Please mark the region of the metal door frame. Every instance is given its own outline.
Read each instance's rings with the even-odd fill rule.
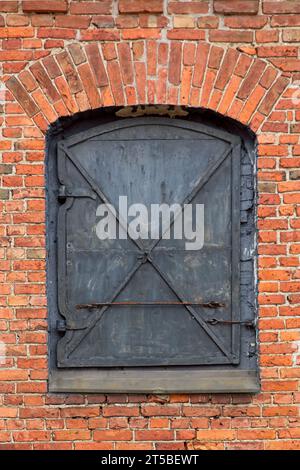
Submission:
[[[182,366],[173,366],[169,367],[158,367],[111,369],[96,368],[80,369],[61,369],[51,368],[50,381],[50,391],[62,391],[75,392],[79,391],[92,392],[98,391],[113,392],[126,391],[134,393],[149,391],[160,391],[164,392],[187,391],[193,392],[206,391],[224,392],[226,391],[253,392],[258,390],[258,380],[256,371],[246,370],[220,369],[216,366],[208,367]],[[232,147],[232,157],[237,163],[240,159],[239,145],[241,141],[240,137],[202,124],[176,119],[147,117],[147,118],[122,119],[105,125],[105,131],[102,125],[64,139],[59,146],[59,152],[70,151],[71,147],[77,143],[86,140],[103,132],[108,132],[122,128],[153,123],[177,127],[181,127],[210,135],[228,142]],[[237,267],[232,272],[232,289],[233,299],[239,307],[239,250],[232,250],[232,266]],[[239,172],[235,172],[238,165],[232,165],[233,172],[232,187],[239,195],[240,183]],[[240,224],[238,216],[232,228],[232,235],[236,245],[239,246],[239,230]],[[240,341],[239,331],[240,325],[233,325],[234,337],[233,341]],[[239,211],[239,198],[234,198],[233,210]],[[233,315],[232,319],[238,321],[238,309],[232,308]],[[58,284],[60,285],[62,268],[59,268]],[[181,379],[187,374],[191,378],[187,381]],[[62,245],[63,239],[60,235],[58,245]],[[59,266],[62,266],[60,255],[59,258]],[[124,388],[124,380],[128,384]]]

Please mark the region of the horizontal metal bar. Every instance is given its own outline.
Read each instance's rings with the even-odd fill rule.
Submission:
[[[130,306],[173,306],[183,306],[187,305],[196,306],[213,309],[226,307],[224,303],[216,302],[212,301],[204,303],[202,302],[196,302],[174,301],[142,301],[144,302],[136,301],[123,301],[119,302],[102,302],[87,304],[80,304],[76,305],[76,309],[87,309],[100,308],[104,306],[121,306],[125,307]]]
[[[233,321],[221,319],[212,318],[214,319],[206,320],[206,323],[208,323],[212,325],[221,324],[235,325],[234,324],[240,325],[244,325],[250,327],[255,327],[255,321],[250,320],[240,321]]]

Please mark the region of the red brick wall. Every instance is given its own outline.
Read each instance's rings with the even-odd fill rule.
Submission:
[[[30,1],[0,0],[1,75],[5,83],[0,90],[1,209],[0,288],[0,339],[6,346],[6,361],[0,367],[0,448],[49,449],[128,449],[300,449],[299,390],[300,364],[300,218],[300,84],[299,44],[300,40],[300,1],[239,0],[214,1],[130,0]],[[51,395],[47,393],[47,306],[45,292],[44,132],[60,116],[109,105],[162,103],[210,108],[250,126],[258,135],[259,312],[260,364],[263,391],[257,395],[174,395],[168,396],[86,395]]]

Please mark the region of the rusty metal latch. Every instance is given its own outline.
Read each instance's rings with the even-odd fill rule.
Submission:
[[[206,323],[208,323],[212,325],[223,324],[233,325],[237,324],[238,325],[242,325],[246,326],[250,328],[255,328],[255,321],[251,320],[239,321],[235,321],[220,319],[212,318],[214,319],[206,320]]]

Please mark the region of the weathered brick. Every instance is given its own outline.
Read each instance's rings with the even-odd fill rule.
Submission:
[[[259,83],[265,88],[267,89],[271,86],[275,79],[277,75],[277,70],[272,67],[267,67],[262,76]]]
[[[49,97],[52,102],[58,101],[60,98],[60,96],[56,88],[47,73],[43,66],[39,63],[37,62],[30,67],[30,69],[35,78],[42,88],[47,96]]]
[[[69,50],[75,64],[78,65],[86,61],[86,58],[80,45],[81,44],[72,44],[69,46]]]
[[[200,87],[202,86],[208,57],[209,50],[209,46],[205,44],[198,44],[196,54],[195,66],[194,71],[193,82],[192,82],[194,86]]]
[[[195,20],[193,17],[185,16],[175,16],[173,20],[173,24],[174,28],[194,28],[195,24]]]
[[[112,405],[105,407],[103,410],[103,416],[105,417],[132,416],[139,416],[139,408],[135,406],[123,406]]]
[[[171,84],[177,85],[180,83],[181,71],[181,62],[182,48],[182,44],[178,42],[174,42],[171,46],[170,52],[169,65],[169,75],[168,77]]]
[[[185,1],[179,2],[173,1],[169,1],[168,4],[168,12],[172,14],[201,14],[208,13],[209,3],[208,1],[195,1],[191,2]]]
[[[10,0],[1,0],[0,3],[0,11],[2,12],[6,12],[13,13],[18,11],[18,1]]]
[[[19,442],[26,442],[45,441],[49,441],[50,437],[50,432],[44,431],[36,431],[30,430],[32,431],[19,431],[11,433],[13,434],[14,441]]]
[[[124,14],[133,13],[163,13],[163,0],[151,0],[151,2],[144,0],[119,0],[118,4],[120,13],[126,13]]]
[[[136,438],[136,440],[147,441],[166,441],[173,440],[174,438],[174,431],[168,430],[139,430],[135,432]]]
[[[217,429],[213,430],[197,431],[197,439],[204,441],[214,441],[223,440],[227,441],[234,440],[236,437],[236,431],[234,430],[220,430]]]
[[[112,1],[107,1],[106,0],[99,2],[85,1],[84,3],[80,1],[72,1],[69,8],[70,14],[80,15],[95,14],[111,14],[112,12]]]
[[[122,37],[122,39],[127,40],[151,39],[158,39],[160,36],[160,29],[156,28],[134,28],[132,29],[124,29],[121,31]]]
[[[300,5],[296,2],[292,0],[287,1],[283,0],[279,2],[274,0],[272,1],[264,0],[263,5],[263,12],[267,14],[282,13],[292,14],[293,13],[300,13]]]
[[[91,106],[93,108],[99,107],[101,105],[101,101],[100,96],[98,90],[96,86],[95,80],[92,74],[92,72],[88,64],[84,63],[86,64],[83,64],[79,65],[78,70],[81,80]]]
[[[248,0],[244,1],[236,0],[214,0],[213,4],[215,12],[227,15],[238,14],[253,14],[253,15],[258,13],[259,4],[259,0]]]
[[[130,441],[132,438],[132,431],[128,430],[125,430],[120,429],[116,430],[98,430],[94,431],[93,437],[95,441]]]
[[[250,69],[248,74],[243,82],[243,83],[239,91],[237,96],[241,99],[245,99],[248,98],[250,93],[253,89],[255,85],[259,80],[266,66],[265,62],[260,61],[256,61],[252,66]]]
[[[223,30],[210,30],[209,35],[209,37],[210,41],[214,42],[231,43],[249,43],[253,42],[253,33],[250,31],[239,31],[235,30],[231,31]]]
[[[275,27],[279,26],[280,27],[287,27],[292,26],[290,27],[300,26],[300,15],[294,14],[292,15],[275,15],[271,17],[271,26]]]
[[[239,56],[237,51],[230,49],[226,54],[222,63],[221,67],[217,76],[215,87],[221,90],[223,90],[225,87],[233,71],[237,61],[238,57]]]
[[[114,20],[113,16],[103,15],[92,16],[91,24],[97,27],[98,28],[113,28],[115,23]],[[126,27],[129,27],[128,22]],[[117,24],[118,27],[121,27],[119,26],[121,25]],[[137,26],[137,25],[138,24],[134,25]]]
[[[118,44],[118,50],[121,72],[124,84],[132,84],[134,78],[133,71],[131,54],[130,47],[128,43],[122,43]]]
[[[120,68],[119,63],[116,61],[110,61],[107,65],[107,70],[110,82],[111,90],[114,97],[116,103],[124,104],[125,102],[123,90],[122,86],[122,82]]]
[[[22,8],[24,12],[28,13],[35,12],[35,13],[52,12],[58,13],[61,12],[67,12],[68,8],[67,2],[64,0],[45,0],[41,2],[42,1],[30,0],[23,0],[22,3]]]
[[[89,27],[91,19],[87,16],[72,15],[62,16],[64,15],[60,15],[56,17],[55,21],[55,25],[60,28],[67,28],[82,29],[86,29]]]
[[[74,94],[82,90],[82,85],[75,68],[70,57],[66,51],[57,54],[56,58],[65,76],[70,88],[70,91]]]
[[[169,30],[167,33],[167,38],[173,40],[185,40],[200,41],[205,39],[205,32],[201,30],[197,30],[182,28],[174,28],[173,30]]]
[[[67,39],[75,39],[76,35],[76,31],[74,29],[68,28],[40,28],[37,35],[39,39],[40,38]],[[62,47],[64,43],[57,43],[59,44],[55,47]]]
[[[293,31],[287,31],[289,32],[284,31],[283,36],[284,36],[284,40],[288,42],[300,42],[300,32],[299,30]],[[291,68],[286,66],[284,67],[281,66],[282,70],[295,71],[293,70],[298,71],[299,69],[299,61],[295,60],[296,61],[289,60],[289,62],[292,66],[296,66],[296,68]],[[278,61],[273,63],[278,64],[278,66],[279,66],[283,63]],[[297,66],[298,64],[298,68]]]
[[[263,114],[267,115],[270,111],[272,107],[280,95],[284,90],[286,87],[288,83],[288,79],[284,77],[280,77],[274,84],[270,89],[262,103],[259,109]]]
[[[55,441],[79,441],[90,440],[91,436],[91,432],[88,430],[81,430],[83,429],[77,430],[73,430],[67,429],[69,430],[54,431],[53,433],[53,437]]]
[[[87,54],[88,59],[95,76],[97,86],[104,86],[108,84],[108,79],[107,75],[102,59],[100,55],[99,49],[97,44],[88,44],[85,49]]]
[[[238,15],[240,16],[233,16],[225,17],[224,22],[225,26],[235,29],[259,29],[264,27],[267,23],[268,19],[267,17],[257,16],[244,16]]]
[[[15,77],[11,77],[6,83],[7,88],[13,93],[18,101],[31,118],[33,116],[38,113],[38,108],[25,89]]]
[[[102,44],[102,50],[103,56],[105,60],[112,60],[117,58],[117,54],[115,44],[108,43],[106,44]],[[141,43],[135,43],[133,46],[133,54],[135,49],[134,45],[135,46],[137,46]]]
[[[218,28],[219,23],[219,19],[213,16],[203,16],[199,18],[198,18],[197,22],[198,28],[209,29],[213,29]]]
[[[92,30],[88,30],[80,31],[80,39],[83,41],[115,41],[119,40],[120,36],[120,32],[112,29],[96,29]],[[73,32],[73,30],[66,30],[69,31]]]
[[[57,63],[54,58],[50,56],[43,59],[43,64],[46,69],[48,73],[50,78],[53,79],[61,75],[62,75],[62,73]]]

